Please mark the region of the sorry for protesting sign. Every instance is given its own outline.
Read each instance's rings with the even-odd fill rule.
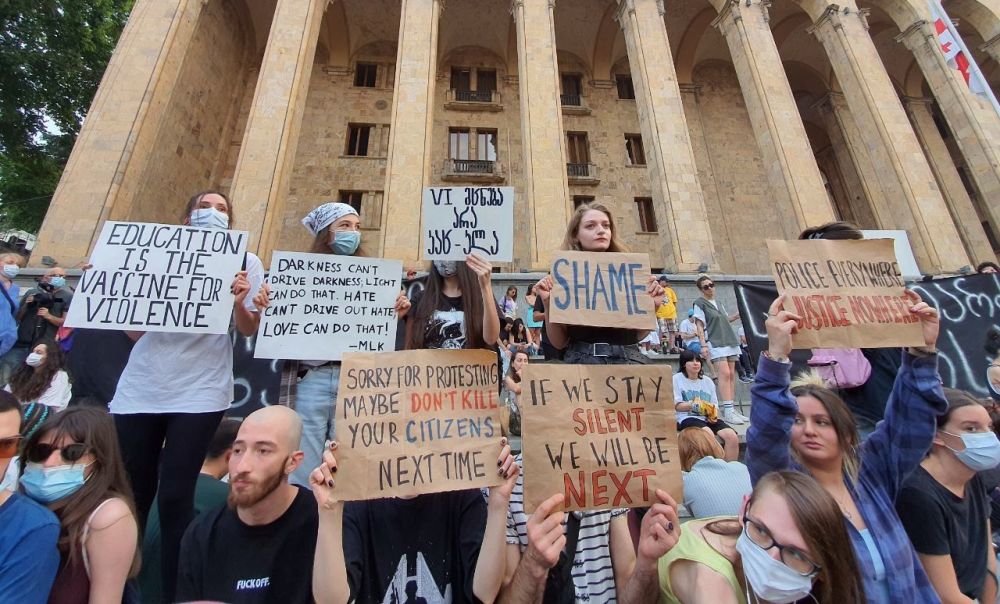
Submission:
[[[499,417],[497,356],[494,352],[479,350],[419,350],[391,353],[350,353],[343,356],[339,389],[335,411],[338,466],[336,496],[343,501],[412,495],[497,485],[501,482],[496,463],[501,451],[501,435]]]
[[[548,319],[555,323],[623,328],[652,329],[656,326],[653,300],[647,293],[650,271],[648,254],[631,254],[600,252],[566,252],[557,253],[551,272],[554,283],[548,309]]]
[[[397,323],[393,304],[401,290],[402,264],[398,261],[336,255],[283,252],[274,252],[269,280],[271,305],[264,310],[255,348],[255,358],[314,360],[339,360],[344,352],[394,351]]]
[[[525,510],[532,511],[546,498],[563,493],[567,510],[577,510],[648,506],[656,501],[655,488],[664,489],[681,501],[682,485],[677,453],[677,433],[670,373],[661,367],[634,365],[528,365],[525,371],[520,402],[522,416]]]
[[[779,293],[788,294],[783,308],[802,317],[792,341],[796,348],[871,348],[922,345],[924,341],[919,320],[908,311],[912,303],[904,294],[904,285],[895,256],[893,241],[888,239],[874,240],[829,240],[767,241],[773,272]]]
[[[434,187],[423,189],[423,259],[464,260],[467,255],[474,253],[488,260],[511,262],[513,257],[513,217],[514,189],[510,187]]]
[[[149,331],[223,334],[229,330],[234,300],[230,287],[244,261],[247,242],[247,232],[149,223],[106,222],[90,260],[92,267],[83,273],[67,317],[66,326]]]

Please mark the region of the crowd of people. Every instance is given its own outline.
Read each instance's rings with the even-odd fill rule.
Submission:
[[[13,282],[23,261],[0,255],[0,287],[10,308],[0,315],[0,372],[6,384],[0,400],[0,601],[24,603],[245,602],[506,602],[855,603],[996,602],[998,577],[990,515],[1000,513],[1000,442],[994,432],[995,406],[941,385],[936,346],[941,330],[937,310],[909,291],[909,313],[922,326],[923,345],[883,353],[896,361],[886,374],[887,394],[864,408],[883,411],[863,432],[849,390],[814,376],[792,376],[792,336],[800,319],[777,298],[766,314],[767,349],[752,368],[738,369],[745,346],[709,275],[697,277],[700,296],[678,324],[678,299],[667,279],[650,276],[644,290],[654,303],[661,351],[680,354],[672,380],[684,498],[678,502],[660,488],[649,508],[566,512],[563,493],[553,493],[530,514],[525,505],[523,459],[512,445],[522,435],[518,405],[526,365],[536,353],[574,365],[649,364],[647,331],[546,321],[555,281],[544,276],[520,299],[514,286],[499,301],[493,295],[491,263],[479,256],[431,263],[423,288],[410,299],[401,291],[393,307],[399,322],[397,349],[491,349],[503,358],[499,380],[505,416],[495,449],[498,486],[344,503],[339,493],[335,403],[340,385],[339,361],[283,361],[280,400],[239,420],[223,418],[233,398],[233,354],[229,335],[71,330],[62,325],[73,296],[62,269],[52,269],[23,296]],[[317,254],[365,255],[358,212],[348,204],[327,202],[302,218]],[[610,210],[595,203],[578,206],[566,228],[562,250],[627,253]],[[249,252],[231,284],[233,329],[254,335],[271,298],[261,261]],[[180,215],[181,224],[221,230],[234,227],[234,205],[223,193],[205,192],[192,196]],[[994,401],[1000,402],[1000,328],[990,329],[985,346],[992,360],[986,376]],[[802,238],[861,238],[851,225],[837,223],[808,230]],[[737,376],[752,380],[750,418],[735,410]],[[744,460],[736,427],[749,422]]]

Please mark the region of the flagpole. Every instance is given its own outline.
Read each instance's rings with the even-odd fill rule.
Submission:
[[[1000,116],[1000,103],[991,88],[973,55],[969,50],[950,17],[939,0],[929,0],[930,3],[935,6],[949,32],[957,43],[969,62],[972,77],[976,78],[983,89],[995,112]]]

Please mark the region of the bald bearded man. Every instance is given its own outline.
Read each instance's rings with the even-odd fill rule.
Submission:
[[[243,421],[234,444],[229,464],[230,488],[227,505],[204,513],[191,524],[182,541],[177,592],[177,601],[210,600],[235,604],[274,602],[289,604],[312,602],[311,579],[318,522],[316,505],[310,491],[288,483],[288,477],[301,463],[304,454],[299,448],[303,424],[299,416],[288,407],[272,406],[255,411]]]

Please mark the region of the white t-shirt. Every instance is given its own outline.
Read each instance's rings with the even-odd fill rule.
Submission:
[[[234,397],[233,356],[233,344],[229,334],[199,334],[148,332],[137,341],[119,381],[115,396],[110,403],[110,412],[116,414],[159,413],[204,413],[228,410]],[[250,290],[244,301],[244,307],[251,312],[257,312],[252,300],[264,282],[264,270],[260,258],[248,252],[246,267]]]
[[[675,405],[683,402],[692,403],[705,403],[718,406],[717,394],[714,382],[709,377],[703,377],[698,380],[692,380],[686,377],[681,371],[673,375],[673,389]],[[702,417],[693,415],[686,411],[677,410],[676,415],[676,423],[680,424],[689,417]]]
[[[49,387],[39,398],[36,402],[50,407],[57,412],[65,409],[71,399],[71,387],[68,375],[66,371],[60,370],[54,375]],[[9,384],[3,389],[8,392],[12,392]],[[24,404],[36,401],[19,401]]]
[[[680,334],[697,335],[697,327],[692,319],[688,318],[683,320],[680,324],[679,329]]]

